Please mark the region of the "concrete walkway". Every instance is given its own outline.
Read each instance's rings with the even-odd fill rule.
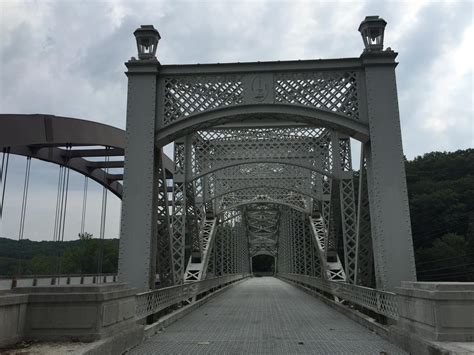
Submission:
[[[405,354],[402,350],[386,341],[308,294],[276,278],[263,277],[249,279],[233,287],[175,323],[130,352],[132,354],[314,354]]]

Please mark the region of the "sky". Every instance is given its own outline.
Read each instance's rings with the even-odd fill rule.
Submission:
[[[156,0],[147,2],[128,0],[100,1],[59,0],[55,1],[22,1],[0,0],[0,113],[49,114],[86,119],[125,128],[126,80],[124,62],[137,54],[133,31],[142,24],[153,24],[161,34],[157,57],[162,64],[171,64],[359,57],[364,47],[357,27],[366,15],[378,15],[386,19],[385,45],[398,52],[397,82],[404,152],[409,159],[433,151],[451,151],[474,147],[473,72],[474,15],[472,1],[300,1],[296,0],[208,1]],[[58,166],[33,160],[24,236],[33,240],[52,240],[58,173]],[[12,157],[8,174],[4,213],[0,231],[0,236],[16,239],[18,235],[25,166],[25,157]],[[83,177],[71,171],[65,239],[76,239],[79,231],[82,205]],[[89,184],[86,231],[99,235],[102,188],[93,182]],[[117,237],[119,233],[120,200],[109,193],[108,198],[106,237]]]

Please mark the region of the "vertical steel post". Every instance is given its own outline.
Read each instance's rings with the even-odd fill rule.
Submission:
[[[155,148],[156,95],[157,78],[160,66],[159,62],[155,59],[143,60],[132,60],[127,63],[128,89],[125,160],[119,257],[118,275],[121,282],[126,282],[131,286],[143,290],[148,289],[154,286],[156,261],[155,239],[156,223],[157,181],[156,174],[158,161]]]
[[[400,285],[401,281],[415,281],[416,277],[405,170],[398,106],[395,72],[395,59],[397,54],[391,51],[365,52],[361,56],[365,69],[365,81],[370,142],[366,144],[365,148],[367,152],[367,176],[370,207],[371,224],[377,288],[391,290]]]

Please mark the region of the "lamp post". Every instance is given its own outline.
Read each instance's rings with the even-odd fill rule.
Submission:
[[[362,36],[366,52],[383,51],[384,32],[386,24],[386,21],[378,16],[367,16],[361,23],[358,29]]]
[[[134,33],[136,40],[137,44],[138,56],[139,60],[149,60],[156,59],[156,52],[159,40],[161,39],[159,32],[155,29],[153,25],[141,25]]]

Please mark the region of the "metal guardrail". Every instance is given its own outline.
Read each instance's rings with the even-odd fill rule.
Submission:
[[[213,289],[227,285],[234,282],[245,278],[249,276],[249,274],[234,274],[230,275],[224,276],[169,287],[144,292],[136,295],[136,318],[141,319],[158,312],[168,307],[194,298]]]
[[[40,286],[63,285],[99,284],[117,282],[117,274],[86,274],[82,275],[78,274],[73,274],[71,275],[51,275],[31,276],[18,278],[12,277],[4,278],[0,277],[0,290],[8,290],[17,287],[31,287]]]
[[[339,298],[360,306],[392,319],[398,320],[398,307],[395,293],[359,286],[348,284],[343,282],[329,281],[314,277],[297,274],[277,274],[277,277],[308,287],[316,289],[320,291],[326,292]]]

